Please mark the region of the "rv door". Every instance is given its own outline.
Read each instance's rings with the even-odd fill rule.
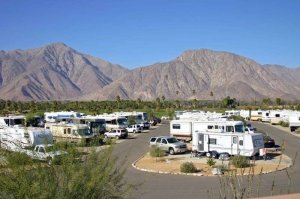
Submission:
[[[203,151],[208,152],[209,152],[209,135],[207,134],[201,134],[203,135],[202,139],[200,134],[199,140],[203,139],[201,140],[203,140],[202,144],[203,142]],[[200,145],[200,140],[199,143]]]
[[[232,139],[231,147],[231,155],[235,155],[239,154],[239,146],[238,145],[239,141],[238,137],[239,138],[238,136],[232,136],[232,137],[231,141]]]

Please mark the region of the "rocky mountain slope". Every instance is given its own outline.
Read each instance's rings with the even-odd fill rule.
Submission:
[[[234,97],[241,100],[250,100],[266,98],[300,99],[300,68],[290,68],[274,65],[261,65],[250,59],[230,53],[207,50],[193,50],[187,51],[175,59],[165,63],[159,63],[129,71],[122,67],[97,58],[82,54],[61,43],[55,43],[41,48],[26,50],[17,50],[8,52],[0,51],[0,95],[2,99],[23,100],[97,100],[116,99],[117,95],[124,99],[143,99],[149,100],[164,96],[167,99],[221,99],[227,96]]]
[[[24,51],[18,50],[8,52],[0,51],[0,94],[2,99],[23,100],[51,100],[56,99],[61,100],[68,99],[72,99],[101,90],[105,86],[111,83],[122,74],[126,74],[128,70],[118,65],[115,65],[100,59],[85,55],[74,50],[62,43],[56,43],[43,47]]]
[[[285,67],[263,66],[250,59],[226,52],[218,52],[207,50],[196,50],[185,52],[176,59],[166,63],[159,63],[147,67],[135,69],[129,74],[107,86],[104,87],[105,93],[112,98],[117,94],[124,98],[132,98],[151,99],[164,96],[167,99],[221,99],[228,96],[243,100],[253,100],[265,98],[274,98],[279,97],[285,99],[300,99],[300,94],[299,73],[300,69],[290,69]],[[93,95],[94,98],[102,99],[101,96]]]

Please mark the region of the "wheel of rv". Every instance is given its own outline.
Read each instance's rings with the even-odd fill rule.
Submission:
[[[169,153],[170,155],[174,155],[175,153],[174,149],[173,148],[169,148]]]
[[[211,152],[206,152],[206,157],[211,158],[212,156]]]
[[[218,158],[219,155],[217,151],[212,151],[211,153],[211,157],[215,159]]]

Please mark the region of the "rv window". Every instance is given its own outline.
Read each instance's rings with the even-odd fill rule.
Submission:
[[[68,134],[71,134],[71,128],[68,128]]]
[[[172,127],[174,129],[180,129],[180,124],[173,124]]]
[[[164,139],[162,139],[162,143],[165,144],[167,144],[167,141]]]
[[[208,128],[209,129],[213,129],[213,126],[212,125],[208,125],[207,129]]]
[[[239,143],[240,146],[243,146],[243,140],[240,140]]]
[[[217,144],[217,140],[213,138],[209,138],[209,144]]]
[[[238,133],[243,133],[244,131],[244,126],[242,125],[235,125],[235,132]]]
[[[50,129],[50,127],[46,127],[46,129]]]
[[[66,134],[66,129],[64,129],[64,134]]]
[[[234,130],[233,126],[226,126],[226,132],[234,132]]]
[[[233,137],[233,143],[236,144],[237,142],[237,137]]]
[[[215,129],[219,129],[218,125],[215,125],[214,129],[215,127]]]
[[[280,114],[275,114],[275,117],[280,117]]]
[[[258,112],[258,115],[262,115],[262,112]]]
[[[266,116],[269,116],[269,113],[266,113]]]

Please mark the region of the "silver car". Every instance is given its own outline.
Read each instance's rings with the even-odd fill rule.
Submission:
[[[167,152],[172,155],[178,153],[183,153],[187,151],[187,146],[186,144],[182,142],[177,140],[176,138],[167,136],[159,136],[155,137],[152,137],[150,140],[150,146],[156,146]]]

